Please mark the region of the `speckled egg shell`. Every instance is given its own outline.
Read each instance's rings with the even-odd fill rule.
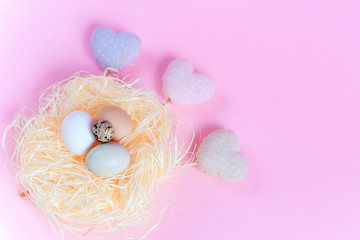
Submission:
[[[93,127],[92,128],[92,132],[96,140],[100,142],[109,142],[113,137],[114,133],[114,129],[112,125],[109,121],[104,120],[104,121],[99,122],[95,123]]]

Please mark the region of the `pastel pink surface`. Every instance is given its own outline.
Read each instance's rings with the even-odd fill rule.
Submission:
[[[208,102],[192,106],[172,106],[171,110],[192,123],[196,129],[197,141],[216,128],[230,129],[237,132],[242,153],[249,163],[249,177],[239,182],[231,183],[207,176],[193,167],[172,181],[161,185],[157,198],[175,199],[163,217],[159,226],[147,236],[148,240],[233,239],[359,239],[358,220],[360,216],[360,150],[359,146],[360,138],[360,77],[359,66],[360,60],[359,1],[306,0],[302,1],[231,0],[133,1],[108,0],[104,1],[83,0],[73,1],[14,1],[1,2],[0,41],[0,90],[1,134],[17,112],[24,106],[34,107],[42,89],[80,70],[85,70],[98,74],[102,73],[91,54],[90,45],[91,32],[95,27],[103,25],[119,30],[135,32],[144,43],[136,65],[141,71],[142,81],[137,85],[161,94],[161,77],[170,61],[175,58],[188,60],[194,64],[195,70],[209,74],[216,81],[217,89],[214,97]],[[0,202],[0,236],[4,239],[28,239],[47,240],[55,238],[48,226],[43,225],[39,213],[28,203],[17,196],[15,185],[11,177],[1,173],[0,184],[3,193]],[[5,155],[1,152],[1,163]]]

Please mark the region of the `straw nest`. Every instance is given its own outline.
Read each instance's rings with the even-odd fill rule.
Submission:
[[[16,169],[16,178],[21,194],[26,197],[50,219],[59,225],[83,231],[113,231],[126,228],[146,219],[149,213],[151,200],[158,183],[167,179],[189,149],[180,152],[177,138],[173,136],[173,122],[167,107],[159,102],[154,93],[138,89],[133,86],[136,81],[128,83],[120,79],[115,75],[105,76],[95,76],[87,73],[81,72],[44,90],[39,101],[39,110],[29,115],[24,112],[18,114],[7,130],[14,129],[11,139],[15,141],[15,146],[10,162]],[[70,113],[77,110],[83,110],[93,116],[102,105],[115,105],[125,110],[132,119],[134,127],[133,131],[119,142],[128,149],[131,159],[130,167],[122,173],[113,177],[99,177],[89,170],[85,164],[86,154],[82,156],[76,156],[69,152],[62,141],[60,132],[63,119]],[[8,137],[4,136],[5,143]]]

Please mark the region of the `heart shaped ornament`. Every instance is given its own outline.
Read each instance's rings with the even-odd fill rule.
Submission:
[[[194,73],[194,70],[192,66],[189,62],[182,60],[176,59],[171,62],[167,68],[166,72],[163,76],[163,92],[165,97],[170,100],[173,104],[180,105],[187,105],[191,104],[198,103],[208,100],[214,95],[215,91],[215,84],[212,78],[205,74],[199,73]]]
[[[114,68],[119,70],[124,68],[137,58],[139,54],[141,46],[141,40],[135,35],[129,32],[115,33],[112,29],[104,27],[99,27],[94,30],[91,39],[91,47],[93,55],[98,64],[104,69],[108,67]]]
[[[209,175],[218,177],[224,180],[230,181],[234,181],[242,179],[247,175],[248,170],[248,166],[246,162],[244,157],[239,153],[239,145],[237,137],[235,133],[231,131],[227,130],[216,130],[203,139],[202,143],[200,145],[196,154],[196,159],[197,167],[202,171]]]

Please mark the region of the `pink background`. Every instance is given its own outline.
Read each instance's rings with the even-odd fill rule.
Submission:
[[[217,93],[211,101],[189,107],[171,107],[179,116],[192,122],[196,130],[197,140],[217,128],[233,129],[238,135],[241,150],[248,160],[250,171],[246,180],[231,183],[207,176],[192,167],[173,181],[160,185],[159,197],[176,199],[165,214],[159,226],[148,236],[147,240],[240,239],[360,239],[359,221],[360,217],[360,94],[360,32],[360,5],[358,0],[300,0],[231,0],[133,1],[96,1],[92,0],[32,1],[0,1],[0,124],[1,134],[14,115],[24,106],[36,106],[41,89],[67,77],[79,70],[86,70],[96,74],[102,74],[91,55],[89,41],[91,31],[97,26],[104,25],[115,29],[135,32],[143,41],[141,54],[136,62],[141,68],[142,80],[139,86],[161,93],[160,79],[168,62],[175,57],[191,61],[197,70],[209,73],[217,82]],[[25,239],[48,240],[55,239],[54,235],[41,221],[40,214],[26,202],[17,196],[14,182],[11,177],[1,173],[0,178],[0,239]],[[5,159],[1,150],[1,163]]]

